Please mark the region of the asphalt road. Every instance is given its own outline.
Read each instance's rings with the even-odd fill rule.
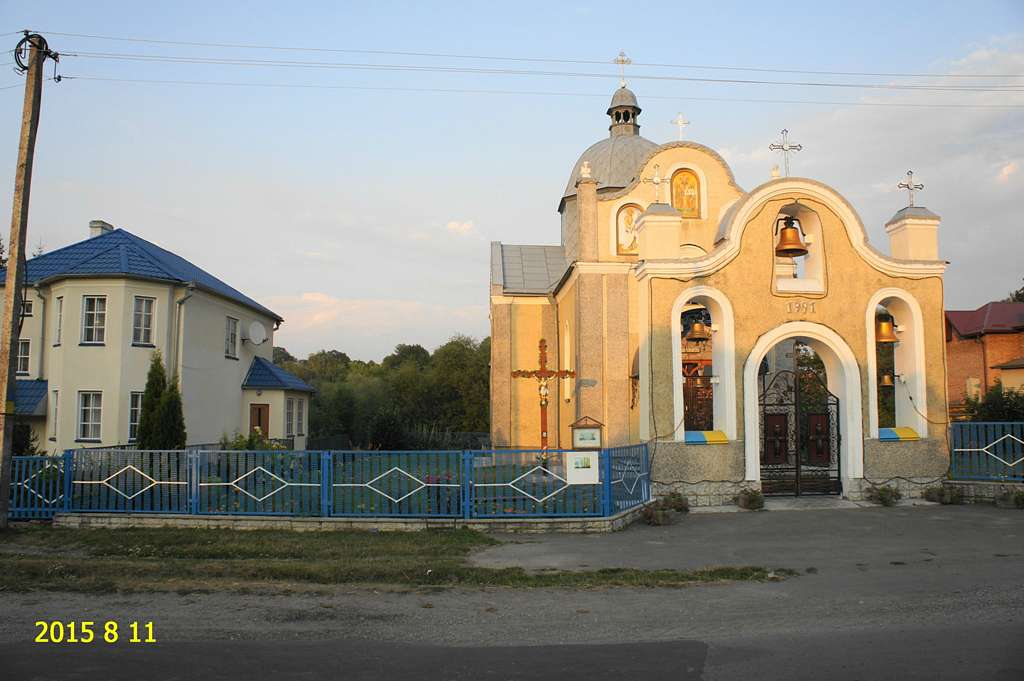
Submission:
[[[357,589],[273,594],[0,594],[0,679],[426,679],[787,679],[929,679],[1024,679],[1024,513],[980,507],[934,507],[692,516],[669,528],[636,527],[612,536],[544,536],[488,550],[478,560],[489,565],[516,560],[544,570],[546,560],[564,567],[630,565],[649,567],[756,564],[801,569],[802,575],[779,582],[708,585],[682,589],[656,589],[380,591]],[[151,619],[156,623],[158,642],[150,645],[44,645],[31,643],[34,619]]]

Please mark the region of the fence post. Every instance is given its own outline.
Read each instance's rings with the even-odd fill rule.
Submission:
[[[603,480],[602,481],[603,510],[602,515],[608,517],[612,515],[613,502],[612,491],[612,452],[608,449],[602,449],[599,453]]]
[[[466,520],[470,519],[472,515],[472,499],[471,501],[472,488],[473,452],[468,450],[463,450],[462,455],[462,471],[460,488],[462,501],[462,517]]]
[[[64,451],[63,456],[62,475],[63,493],[62,512],[68,512],[71,508],[71,498],[73,487],[74,457],[74,450],[69,449]]]
[[[332,513],[332,501],[331,494],[333,490],[333,459],[332,452],[328,451],[322,451],[320,464],[321,470],[321,481],[320,496],[321,506],[320,515],[323,517],[329,517]]]
[[[198,515],[199,511],[199,498],[200,490],[199,481],[200,471],[199,460],[200,452],[196,450],[188,450],[186,453],[190,480],[189,489],[189,513],[193,515]]]

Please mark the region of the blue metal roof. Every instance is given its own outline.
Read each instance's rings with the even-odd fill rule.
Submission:
[[[279,321],[281,317],[212,275],[186,260],[123,229],[117,229],[42,255],[27,261],[26,283],[34,284],[44,281],[77,276],[107,276],[116,275],[186,284],[193,283],[200,288],[234,301]],[[0,271],[0,282],[7,274],[3,267]]]
[[[314,388],[297,377],[262,357],[254,357],[242,385],[242,389],[276,389],[315,392]]]
[[[48,380],[34,380],[22,379],[16,380],[15,401],[15,414],[23,416],[44,415],[45,409],[39,410],[40,404],[44,405],[48,390]]]

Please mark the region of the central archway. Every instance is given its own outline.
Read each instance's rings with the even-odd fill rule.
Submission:
[[[843,435],[840,447],[840,467],[844,491],[854,488],[847,481],[863,478],[863,434],[861,377],[860,368],[848,344],[832,329],[812,322],[794,321],[782,325],[762,335],[749,354],[745,364],[743,377],[744,399],[745,477],[748,481],[760,481],[760,419],[758,370],[768,351],[781,341],[799,337],[811,347],[824,363],[829,391],[840,398],[840,428]]]

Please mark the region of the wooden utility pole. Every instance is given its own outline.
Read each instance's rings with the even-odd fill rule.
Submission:
[[[0,412],[0,528],[7,527],[9,513],[11,476],[13,465],[12,452],[15,406],[14,402],[17,353],[13,351],[18,341],[21,322],[22,285],[24,278],[26,241],[33,160],[40,110],[44,61],[51,55],[44,37],[27,33],[15,51],[19,67],[23,64],[20,57],[27,50],[28,56],[22,123],[13,198],[2,324],[0,331],[0,389],[4,390],[3,408]]]

